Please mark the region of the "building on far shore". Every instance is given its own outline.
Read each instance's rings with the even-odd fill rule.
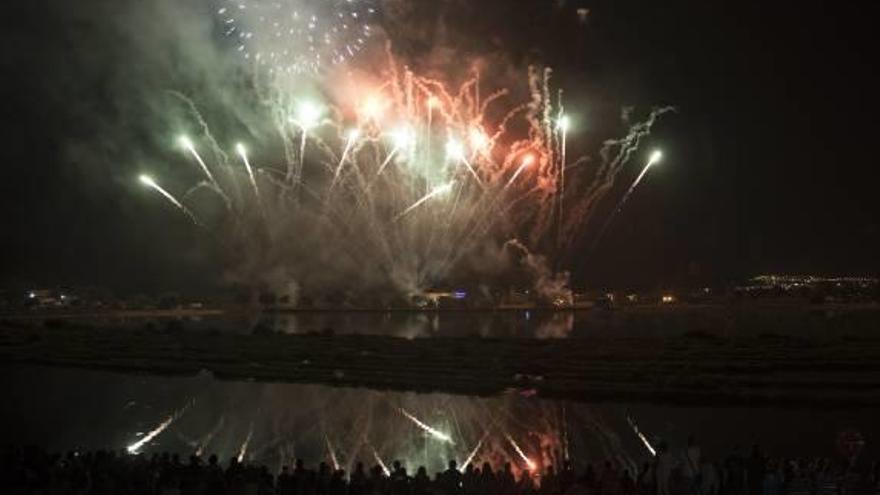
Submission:
[[[25,306],[33,308],[52,308],[69,306],[77,304],[79,299],[74,293],[60,289],[51,289],[42,288],[38,289],[30,289],[25,295]]]
[[[880,294],[880,281],[877,277],[861,276],[826,276],[804,275],[787,275],[770,274],[753,277],[745,283],[734,288],[734,294],[740,298],[745,297],[756,299],[777,299],[808,300],[813,303],[832,302],[860,302],[877,301]]]

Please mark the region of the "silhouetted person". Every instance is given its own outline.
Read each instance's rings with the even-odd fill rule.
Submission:
[[[291,473],[288,466],[283,466],[280,474],[278,475],[276,485],[278,495],[296,495],[296,482],[294,477]]]
[[[430,492],[431,486],[431,481],[424,466],[420,466],[417,471],[412,483],[412,491],[413,495],[426,495]]]
[[[476,469],[473,464],[469,464],[466,468],[462,476],[462,490],[467,495],[476,495],[479,489],[479,481]]]
[[[541,481],[540,492],[544,495],[556,495],[561,493],[559,482],[559,480],[552,465],[546,467],[546,469],[543,477]]]
[[[347,487],[345,476],[345,470],[339,469],[334,471],[331,477],[329,487],[329,495],[346,495]]]
[[[399,460],[395,460],[393,463],[393,467],[390,479],[391,491],[392,495],[407,495],[409,491],[409,476]]]
[[[205,481],[206,493],[225,493],[225,488],[226,486],[224,473],[219,465],[217,456],[212,454],[209,459],[205,474]]]
[[[747,479],[750,495],[761,495],[763,490],[763,484],[766,467],[766,460],[758,445],[753,445],[751,454],[746,462]]]
[[[690,435],[687,441],[687,446],[684,455],[682,470],[684,477],[684,482],[690,495],[699,495],[701,487],[701,450],[694,436]]]
[[[456,494],[460,492],[462,485],[462,475],[457,466],[457,462],[454,460],[449,460],[447,470],[442,473],[441,478],[441,485],[444,491],[449,495]]]
[[[657,449],[656,464],[655,470],[657,490],[657,495],[670,495],[671,489],[671,478],[672,472],[675,467],[675,462],[671,452],[665,442],[661,442]]]
[[[497,476],[497,482],[498,492],[502,495],[509,495],[514,492],[516,480],[513,474],[511,465],[509,462],[504,464],[502,471],[499,472]]]
[[[526,469],[522,471],[522,472],[519,480],[517,484],[516,491],[519,495],[534,495],[535,491],[535,484],[530,471]]]
[[[737,445],[725,461],[724,470],[724,478],[722,483],[724,495],[746,495],[748,491],[747,478],[747,471],[744,460],[739,453],[739,448]]]
[[[378,464],[371,469],[367,485],[367,491],[368,495],[380,494],[378,495],[385,494],[385,482],[386,480],[382,469]]]
[[[357,462],[354,471],[351,473],[349,487],[349,495],[365,495],[367,488],[367,476],[364,470],[364,466],[362,462]]]

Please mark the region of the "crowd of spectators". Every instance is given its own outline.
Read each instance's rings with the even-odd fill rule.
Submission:
[[[0,451],[2,478],[0,493],[10,494],[143,495],[880,495],[880,466],[851,460],[778,458],[766,456],[757,446],[747,453],[737,450],[716,461],[703,456],[700,449],[692,439],[686,448],[676,452],[660,444],[655,455],[635,471],[611,460],[576,471],[568,461],[558,471],[548,465],[538,473],[520,471],[508,463],[496,469],[488,463],[461,468],[451,460],[447,469],[431,477],[423,466],[410,474],[398,460],[387,468],[380,466],[369,468],[358,462],[350,474],[321,463],[315,469],[307,468],[301,459],[273,474],[266,466],[243,463],[234,458],[222,465],[215,454],[206,459],[192,455],[185,461],[175,454],[131,455],[124,451],[69,452],[65,454],[50,454],[38,448],[7,448]]]

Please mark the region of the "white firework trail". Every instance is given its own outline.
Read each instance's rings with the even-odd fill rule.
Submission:
[[[523,451],[518,444],[512,437],[510,434],[505,434],[506,438],[514,449],[517,454],[526,465],[530,471],[535,471],[537,466]]]
[[[454,445],[452,438],[449,435],[430,426],[421,421],[403,408],[399,408],[400,412],[420,428],[429,434],[429,435],[437,440]]]
[[[247,453],[248,448],[253,436],[254,430],[254,426],[252,422],[249,427],[248,433],[238,452],[237,459],[239,463],[243,462]]]
[[[168,428],[188,410],[195,401],[191,401],[184,406],[184,407],[170,415],[156,427],[145,435],[139,440],[127,446],[128,453],[134,455],[140,453],[141,449]]]
[[[469,454],[460,468],[460,472],[465,472],[466,468],[471,463],[483,444],[483,443],[488,436],[489,432],[487,431],[480,439],[476,445]]]
[[[646,437],[640,430],[634,420],[629,416],[627,416],[627,421],[635,434],[636,434],[643,444],[648,451],[652,456],[656,456],[656,451],[650,442]]]

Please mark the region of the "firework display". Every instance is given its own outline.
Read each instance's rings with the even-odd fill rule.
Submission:
[[[243,57],[259,65],[268,67],[269,71],[291,74],[316,73],[328,65],[341,63],[355,56],[363,47],[372,34],[371,22],[376,10],[371,0],[225,0],[217,11],[222,23],[223,34],[234,42],[236,51]]]
[[[227,278],[234,282],[299,298],[303,294],[349,301],[354,293],[361,306],[389,307],[389,302],[410,301],[430,289],[465,280],[488,284],[512,269],[525,268],[540,299],[560,307],[571,307],[572,299],[564,266],[626,165],[643,152],[642,146],[658,118],[672,108],[655,108],[640,122],[630,125],[621,138],[604,141],[595,156],[570,156],[568,148],[573,119],[562,110],[561,94],[551,90],[551,70],[529,66],[519,88],[485,87],[477,70],[459,83],[415,73],[388,51],[381,68],[323,78],[322,67],[351,61],[372,31],[369,20],[376,8],[368,1],[229,1],[217,11],[226,36],[236,40],[236,51],[255,63],[254,90],[265,122],[247,128],[247,139],[219,138],[194,101],[182,96],[193,131],[178,138],[181,167],[186,163],[201,179],[177,193],[159,185],[161,180],[145,174],[140,181],[220,241],[228,255]],[[444,467],[449,459],[462,459],[461,470],[475,463],[515,464],[518,470],[534,472],[569,459],[572,413],[563,406],[517,396],[486,399],[440,396],[409,397],[359,391],[356,401],[344,396],[351,391],[332,391],[332,406],[319,401],[292,414],[236,422],[249,428],[227,428],[223,440],[216,433],[232,410],[202,423],[213,426],[193,443],[201,453],[220,446],[240,460],[277,458],[280,463],[290,462],[295,448],[291,437],[310,437],[299,444],[321,449],[319,456],[350,472],[356,459],[371,459],[388,474],[388,460],[403,459],[408,466]],[[619,456],[618,440],[583,408],[578,408],[581,424],[606,442],[602,448]],[[614,211],[618,211],[661,155],[656,150]],[[170,417],[131,450],[135,452],[174,422]],[[292,83],[288,75],[310,75],[309,84]]]
[[[484,94],[477,75],[452,89],[442,81],[419,76],[397,65],[391,57],[381,83],[372,85],[353,80],[346,96],[322,101],[270,87],[264,98],[282,157],[264,157],[245,143],[222,147],[204,125],[204,135],[180,137],[181,150],[197,167],[204,179],[178,199],[147,176],[141,179],[199,224],[220,233],[237,257],[230,271],[236,281],[265,286],[296,284],[315,294],[340,289],[369,292],[380,289],[389,294],[411,296],[432,286],[445,284],[462,272],[480,273],[479,257],[506,252],[515,259],[544,251],[563,257],[593,214],[596,205],[612,187],[616,177],[665,109],[654,110],[646,121],[634,125],[624,139],[606,142],[594,171],[585,174],[587,157],[567,161],[566,146],[571,121],[552,102],[548,70],[530,69],[527,78],[531,99],[513,104],[506,88]],[[202,189],[213,192],[227,212],[219,219],[201,219],[196,208],[183,206]],[[565,274],[552,274],[553,283],[535,284],[546,301],[567,301]],[[204,122],[192,105],[193,120]]]

